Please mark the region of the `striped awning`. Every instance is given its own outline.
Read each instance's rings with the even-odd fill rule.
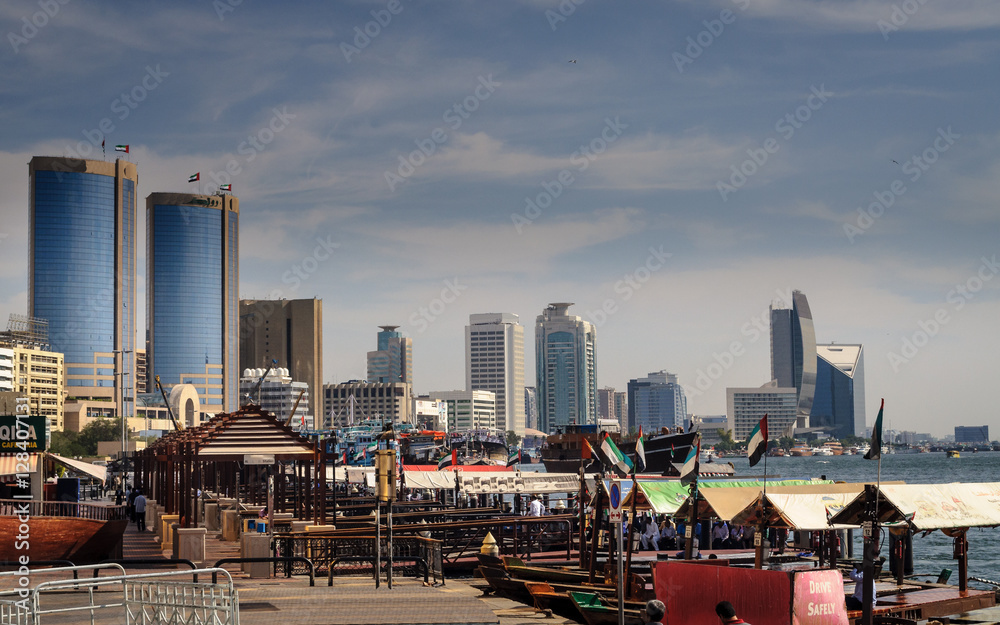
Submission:
[[[18,461],[15,454],[6,454],[0,455],[0,478],[14,477],[17,473],[32,473],[37,470],[38,460],[38,454],[30,452],[28,462]]]

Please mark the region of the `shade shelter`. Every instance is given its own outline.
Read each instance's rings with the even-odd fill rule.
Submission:
[[[326,523],[326,482],[324,469],[328,459],[322,447],[301,436],[270,413],[255,405],[248,405],[233,413],[221,413],[199,426],[169,433],[136,455],[136,484],[164,507],[166,514],[179,514],[181,527],[195,527],[198,521],[195,501],[198,491],[211,490],[253,505],[267,505],[270,479],[274,479],[273,502],[275,512],[291,512],[298,518],[311,519],[318,524]]]
[[[722,480],[698,482],[699,502],[698,518],[714,517],[728,521],[734,515],[758,496],[762,490],[761,482],[757,480]],[[639,480],[636,505],[638,509],[652,509],[655,513],[676,516],[687,516],[690,511],[690,488],[680,484],[679,480],[661,480],[653,481]],[[768,483],[768,490],[775,488],[814,488],[820,485],[833,484],[829,481],[809,480],[772,480]],[[625,505],[631,505],[631,493],[625,497]]]
[[[912,484],[881,484],[876,490],[877,523],[917,531],[939,530],[955,540],[954,552],[959,562],[959,590],[966,590],[968,563],[968,549],[967,530],[971,527],[991,527],[1000,526],[1000,482],[980,483]],[[861,493],[830,519],[830,523],[859,524],[866,519],[866,510],[869,505],[865,493]]]

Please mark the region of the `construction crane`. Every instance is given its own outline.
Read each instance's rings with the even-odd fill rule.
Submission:
[[[277,359],[272,359],[271,363],[264,373],[256,383],[252,390],[247,393],[246,398],[247,404],[253,403],[253,397],[258,393],[263,382],[273,369],[278,363]],[[258,406],[260,401],[258,395]]]
[[[294,403],[289,416],[285,423],[286,426],[291,426],[294,417],[296,413],[297,408],[302,398],[306,392],[306,389],[302,389]]]
[[[183,426],[179,422],[173,413],[165,392],[161,384],[159,375],[155,375],[154,377],[156,385],[160,391],[165,403],[168,413],[176,431],[182,430]]]

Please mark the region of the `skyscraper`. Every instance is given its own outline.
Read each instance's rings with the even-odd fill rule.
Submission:
[[[597,419],[596,355],[595,351],[596,329],[594,325],[578,316],[569,316],[567,310],[573,303],[551,303],[536,320],[536,382],[539,416],[539,430],[550,433],[569,424],[595,424]]]
[[[816,341],[811,312],[805,295],[796,289],[792,295],[792,309],[779,309],[771,308],[771,354],[772,379],[777,381],[779,387],[794,387],[797,392],[797,410],[801,427],[807,427],[816,386]]]
[[[396,331],[398,326],[385,325],[381,327],[377,340],[377,350],[367,353],[368,382],[400,382],[412,384],[412,339],[403,336],[401,332]]]
[[[785,436],[790,436],[796,425],[798,400],[794,387],[779,387],[774,380],[758,388],[727,388],[727,415],[728,427],[734,440],[739,441],[747,440],[753,429],[764,415],[768,415],[768,432],[770,440],[776,440]]]
[[[598,390],[598,418],[621,421],[620,417],[616,411],[616,407],[614,399],[615,391],[615,387],[605,387]]]
[[[135,385],[136,233],[136,165],[123,160],[112,162],[54,157],[33,157],[29,164],[29,255],[28,316],[48,320],[50,350],[63,353],[66,372],[67,403],[79,400],[99,400],[119,411],[127,400],[124,389]]]
[[[322,411],[322,300],[316,299],[282,300],[240,300],[240,342],[239,357],[241,370],[266,367],[276,359],[279,367],[288,369],[289,375],[294,380],[308,384],[308,414],[320,415]]]
[[[864,436],[866,431],[865,409],[864,356],[862,344],[827,344],[817,346],[817,378],[815,396],[812,406],[810,421],[810,427],[831,427],[831,435],[838,439],[853,435]]]
[[[638,430],[640,425],[645,432],[656,433],[662,428],[686,427],[687,411],[686,395],[677,381],[676,375],[662,371],[650,373],[646,378],[631,379],[628,384],[628,430]]]
[[[469,324],[466,328],[466,390],[486,390],[495,393],[496,427],[504,432],[512,430],[519,436],[523,436],[525,427],[524,396],[524,332],[515,313],[487,313],[483,314],[471,314]]]
[[[239,408],[239,362],[238,239],[239,201],[232,195],[194,195],[187,193],[153,193],[147,197],[147,289],[148,367],[150,378],[159,375],[165,388],[185,382],[197,387],[203,409],[208,413],[231,412]]]

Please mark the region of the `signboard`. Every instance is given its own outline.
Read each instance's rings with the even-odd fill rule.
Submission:
[[[620,524],[622,521],[622,503],[621,486],[619,481],[612,481],[609,488],[609,501],[610,505],[609,518],[609,523],[616,523]]]
[[[47,420],[45,416],[9,415],[0,417],[0,453],[12,453],[27,452],[31,453],[42,452],[46,450],[46,428]]]
[[[839,570],[817,570],[819,571],[798,572],[794,573],[792,625],[847,625],[848,621],[842,575]]]
[[[275,458],[273,454],[244,454],[244,464],[249,465],[273,465],[275,462]]]

